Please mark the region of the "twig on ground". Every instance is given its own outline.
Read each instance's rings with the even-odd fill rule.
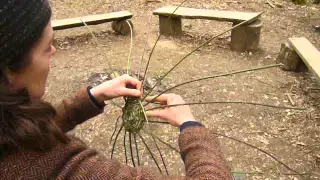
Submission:
[[[268,4],[274,9],[275,9],[275,5],[269,0],[267,0],[267,4]]]
[[[288,93],[286,94],[292,106],[295,106],[295,103],[292,98],[290,94]]]

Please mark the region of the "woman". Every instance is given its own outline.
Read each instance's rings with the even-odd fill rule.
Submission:
[[[73,97],[65,99],[58,107],[54,108],[49,104],[41,100],[44,93],[48,74],[50,67],[50,59],[56,51],[52,44],[53,38],[53,32],[50,22],[51,10],[47,0],[1,0],[0,7],[0,111],[0,179],[169,179],[169,177],[164,177],[153,171],[146,168],[134,168],[119,164],[116,160],[108,159],[100,156],[96,151],[88,149],[83,142],[72,137],[68,137],[65,133],[72,129],[77,125],[103,112],[104,101],[123,96],[138,97],[143,96],[140,90],[141,82],[129,76],[125,75],[92,88],[85,88],[78,91]],[[220,151],[218,141],[202,124],[196,122],[188,106],[180,106],[149,112],[147,116],[163,118],[173,125],[180,128],[181,133],[179,140],[181,154],[186,166],[186,177],[178,177],[174,179],[232,179]],[[166,105],[184,103],[180,96],[170,94],[160,96],[156,101]]]

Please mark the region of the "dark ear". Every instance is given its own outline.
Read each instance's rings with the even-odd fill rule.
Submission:
[[[5,83],[5,85],[12,85],[14,82],[16,78],[16,73],[12,72],[8,67],[5,67],[1,72],[0,78],[1,76],[1,82]]]

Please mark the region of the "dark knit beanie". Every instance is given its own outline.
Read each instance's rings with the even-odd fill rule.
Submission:
[[[40,38],[45,28],[49,22],[51,17],[51,11],[50,6],[48,0],[0,0],[0,70],[7,66],[9,66],[12,64],[20,64],[16,61],[20,61],[30,51],[32,47]]]

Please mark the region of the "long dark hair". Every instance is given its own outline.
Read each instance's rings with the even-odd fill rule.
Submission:
[[[52,105],[41,100],[31,99],[26,89],[16,90],[12,90],[10,87],[10,83],[3,69],[7,68],[13,72],[17,72],[28,66],[30,62],[29,54],[32,47],[30,47],[29,52],[21,56],[21,58],[16,59],[11,63],[5,67],[0,69],[0,154],[9,153],[19,150],[29,149],[36,150],[46,150],[51,148],[58,143],[66,143],[70,140],[66,136],[55,123],[54,119],[56,112]]]

